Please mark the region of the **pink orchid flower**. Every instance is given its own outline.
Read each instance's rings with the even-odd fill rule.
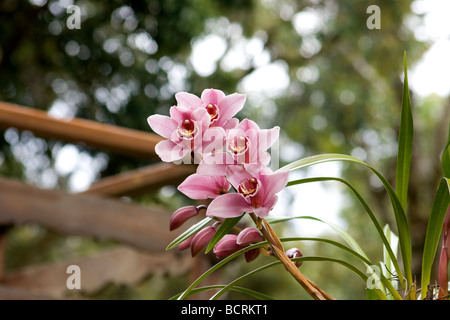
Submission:
[[[205,199],[210,198],[212,199],[217,197],[220,195],[227,193],[231,186],[227,179],[223,176],[204,176],[197,174],[192,174],[185,179],[178,187],[178,190],[183,193],[187,196],[192,199]]]
[[[175,97],[179,106],[195,110],[199,108],[206,110],[210,117],[211,122],[210,127],[222,127],[226,129],[232,128],[236,126],[238,122],[238,119],[233,118],[243,107],[246,99],[245,95],[236,93],[226,96],[221,90],[211,89],[205,89],[202,93],[200,99],[195,95],[185,92],[176,93]]]
[[[227,177],[237,192],[222,195],[214,199],[208,207],[206,215],[212,217],[228,218],[240,216],[245,212],[249,213],[253,212],[260,217],[266,217],[276,204],[278,198],[276,194],[284,188],[288,180],[289,171],[283,171],[272,173],[270,169],[266,168],[255,174],[251,174],[241,166],[230,166],[227,170]]]
[[[197,153],[202,153],[202,147],[203,135],[210,124],[210,117],[205,108],[193,110],[188,108],[174,106],[170,108],[170,117],[161,115],[152,115],[147,119],[150,126],[154,132],[168,139],[159,142],[155,148],[156,152],[164,162],[171,162],[179,160],[183,158],[188,154],[192,152]]]
[[[238,126],[231,130],[220,132],[219,128],[211,128],[205,131],[205,136],[215,136],[218,142],[222,134],[223,138],[223,150],[217,152],[217,145],[210,150],[206,149],[203,155],[203,159],[198,168],[198,173],[204,175],[225,175],[228,165],[243,165],[249,172],[258,172],[270,162],[270,156],[266,150],[272,146],[279,137],[279,127],[275,127],[271,129],[260,129],[258,125],[252,120],[244,119]]]

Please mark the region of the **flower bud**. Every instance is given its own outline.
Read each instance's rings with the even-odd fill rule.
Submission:
[[[257,248],[245,252],[244,255],[246,262],[249,263],[256,259],[259,256],[260,252],[258,248]]]
[[[297,248],[291,248],[285,252],[286,256],[290,259],[302,257],[303,255],[299,249]],[[302,265],[302,261],[296,261],[295,264],[298,268],[299,267]]]
[[[179,227],[186,221],[190,218],[198,214],[199,212],[198,208],[194,206],[188,206],[180,208],[173,213],[170,222],[170,231],[171,231]]]
[[[237,244],[242,245],[240,246],[245,246],[249,245],[253,243],[257,243],[263,241],[264,239],[263,237],[258,230],[254,228],[249,227],[242,230],[237,237],[237,241],[236,239]]]
[[[192,239],[192,236],[188,238],[179,244],[178,247],[179,251],[181,251],[185,250],[190,247]]]
[[[224,258],[242,249],[242,247],[236,243],[237,235],[231,234],[226,234],[215,246],[213,252],[216,254],[217,258]]]
[[[201,251],[210,241],[214,235],[216,230],[213,226],[208,226],[196,233],[192,238],[190,246],[191,248],[191,253],[192,257],[193,257]]]

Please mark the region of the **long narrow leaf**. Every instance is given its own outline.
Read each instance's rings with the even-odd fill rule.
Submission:
[[[427,287],[430,282],[432,266],[433,264],[440,238],[445,217],[450,201],[450,178],[443,178],[440,183],[437,191],[428,223],[425,240],[422,265],[421,288],[421,297],[422,299],[426,296]]]
[[[384,176],[371,166],[356,158],[347,155],[337,154],[323,154],[302,159],[291,163],[279,169],[279,171],[284,170],[295,170],[309,166],[321,163],[333,161],[342,161],[351,162],[363,165],[372,171],[379,178],[386,190],[390,198],[393,209],[397,227],[399,239],[401,255],[403,260],[404,271],[409,285],[413,284],[411,269],[411,260],[412,254],[411,241],[409,227],[404,210],[398,198],[396,193]],[[405,285],[403,282],[402,285],[405,289]]]
[[[267,221],[272,224],[296,219],[305,219],[317,221],[326,224],[338,233],[350,246],[359,256],[363,258],[365,263],[372,264],[369,259],[365,253],[356,241],[351,235],[335,224],[330,222],[325,221],[315,217],[309,216],[295,216],[291,217],[284,217],[273,219]]]
[[[367,281],[368,277],[362,272],[349,263],[343,260],[325,257],[313,256],[306,256],[292,259],[294,261],[323,261],[336,263],[341,265],[347,268],[353,272],[361,278],[365,282]],[[231,282],[226,286],[217,292],[211,299],[214,300],[219,297],[234,286],[240,281],[248,277],[271,267],[281,264],[281,261],[275,261],[251,271],[244,275],[236,279]],[[380,299],[386,299],[386,297],[380,290],[376,290],[379,295]]]
[[[356,189],[348,182],[344,179],[339,178],[335,177],[319,177],[313,178],[302,179],[294,181],[289,181],[288,186],[296,184],[312,182],[325,181],[331,180],[340,182],[347,186],[354,194],[358,199],[365,209],[368,214],[378,233],[384,245],[384,247],[387,251],[393,262],[398,276],[401,283],[403,287],[405,284],[403,274],[397,259],[385,235],[383,230],[377,220],[374,214],[366,202]],[[352,248],[361,254],[365,255],[359,245],[353,239],[350,235],[341,229],[328,223],[333,229],[339,232],[342,237],[349,243]]]
[[[412,155],[413,137],[413,120],[411,103],[409,91],[407,72],[406,52],[405,51],[404,60],[404,78],[402,102],[400,128],[399,135],[397,159],[396,182],[396,192],[403,209],[406,210],[409,179],[411,159]]]
[[[230,290],[246,294],[255,298],[262,300],[274,300],[273,298],[269,296],[254,290],[237,286],[232,286],[232,287],[228,289]],[[213,285],[209,286],[199,287],[195,289],[194,289],[190,292],[188,296],[189,296],[202,292],[210,290],[221,289],[225,287],[227,285]],[[171,300],[176,300],[182,294],[178,294],[168,299]]]
[[[450,178],[450,125],[449,128],[447,143],[444,149],[444,151],[442,155],[442,159],[441,161],[442,167],[444,174],[445,177]]]
[[[393,277],[393,269],[396,268],[396,263],[397,261],[396,256],[392,259],[390,252],[391,251],[396,254],[398,246],[398,238],[390,229],[387,223],[383,229],[386,238],[389,243],[389,247],[386,247],[386,245],[383,245],[383,255],[384,265],[382,265],[383,274],[387,278]],[[391,283],[397,290],[397,282],[393,280]]]

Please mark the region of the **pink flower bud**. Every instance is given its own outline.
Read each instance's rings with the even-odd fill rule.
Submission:
[[[185,250],[190,247],[192,239],[192,236],[188,238],[179,244],[178,247],[179,251],[181,251]]]
[[[302,257],[303,255],[299,249],[297,248],[291,248],[285,252],[286,256],[290,259]],[[296,261],[295,264],[298,268],[299,267],[302,265],[302,261]]]
[[[201,230],[192,237],[191,245],[191,253],[192,257],[193,257],[201,251],[210,241],[214,235],[216,230],[212,225]]]
[[[171,231],[181,226],[184,222],[193,217],[199,213],[199,210],[194,206],[188,206],[180,208],[173,213],[170,222],[170,231]]]
[[[260,233],[257,229],[249,227],[247,227],[241,231],[237,237],[236,243],[242,246],[246,246],[251,244],[260,242],[264,240],[263,236]]]
[[[256,259],[259,256],[260,252],[258,248],[257,249],[253,249],[246,252],[244,254],[246,262],[249,263]]]
[[[242,247],[236,243],[237,235],[231,234],[226,234],[215,246],[213,252],[216,254],[217,258],[224,258],[236,252],[241,249],[242,249]]]

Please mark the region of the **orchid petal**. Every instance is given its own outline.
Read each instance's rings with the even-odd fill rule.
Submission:
[[[218,105],[221,100],[225,97],[225,95],[221,90],[213,89],[206,89],[202,92],[201,97],[201,99],[205,105],[209,104],[213,104]]]
[[[215,198],[220,195],[227,192],[231,186],[224,177],[217,176],[219,177],[204,176],[197,174],[193,174],[189,176],[178,186],[178,190],[184,194],[192,199],[200,199]]]
[[[245,179],[249,179],[253,178],[251,174],[247,171],[245,169],[242,165],[234,165],[232,166],[228,166],[227,169],[227,177],[230,182],[237,191],[238,188],[240,183]]]
[[[152,130],[156,133],[165,138],[169,138],[170,139],[173,133],[177,128],[178,125],[177,122],[169,117],[161,115],[152,115],[147,118],[147,121]]]
[[[185,92],[180,92],[175,95],[178,105],[179,106],[188,108],[192,110],[199,108],[203,106],[202,100],[200,98],[193,94]]]
[[[246,95],[234,93],[223,98],[220,102],[218,106],[220,111],[219,125],[223,125],[230,119],[238,113],[243,107],[246,99]]]
[[[259,178],[264,188],[264,196],[266,199],[270,198],[274,195],[281,191],[286,185],[288,181],[289,173],[289,171],[281,171],[271,174],[260,174]]]
[[[258,216],[262,218],[264,218],[268,216],[270,211],[271,211],[276,204],[278,199],[278,197],[276,194],[269,199],[265,199],[263,206],[257,208],[253,208],[253,212]]]
[[[187,148],[183,148],[175,143],[169,140],[165,140],[158,142],[156,146],[155,147],[155,151],[161,159],[162,161],[167,162],[171,162],[182,159],[189,151],[189,149]]]
[[[208,207],[206,214],[207,216],[212,217],[229,218],[236,217],[241,215],[245,212],[251,212],[252,208],[245,200],[240,194],[234,193],[228,193],[220,196],[214,199]]]

